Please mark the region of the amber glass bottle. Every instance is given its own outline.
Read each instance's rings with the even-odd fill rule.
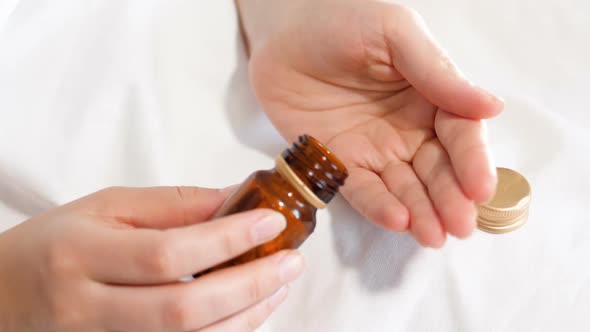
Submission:
[[[325,207],[337,193],[348,175],[346,168],[338,158],[316,139],[308,135],[299,136],[298,141],[276,158],[275,169],[257,171],[250,175],[232,195],[224,203],[213,218],[257,208],[269,208],[278,211],[284,215],[287,221],[287,225],[285,229],[278,237],[247,252],[215,268],[217,269],[247,262],[257,258],[269,255],[283,249],[291,249],[298,248],[314,230],[316,222],[316,209]]]

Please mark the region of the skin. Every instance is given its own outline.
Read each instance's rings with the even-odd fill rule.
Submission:
[[[271,210],[255,210],[218,219],[214,222],[204,223],[225,199],[230,191],[196,188],[163,187],[159,188],[108,188],[35,217],[0,235],[0,331],[12,332],[47,331],[51,332],[106,331],[201,331],[206,332],[229,331],[251,331],[258,327],[286,297],[288,284],[303,271],[302,256],[296,251],[284,251],[257,261],[211,273],[190,282],[178,282],[182,278],[214,266],[273,238],[285,228],[285,221],[282,215]]]
[[[251,83],[264,110],[285,139],[292,141],[301,133],[312,134],[336,153],[348,167],[351,174],[341,193],[365,218],[392,231],[410,231],[424,246],[441,247],[448,234],[466,238],[473,231],[475,215],[474,203],[488,200],[495,190],[496,174],[486,140],[484,120],[501,113],[503,101],[468,81],[435,42],[419,15],[404,6],[371,0],[238,0],[238,6],[249,51]],[[251,331],[256,329],[286,297],[287,285],[303,272],[302,256],[296,251],[287,251],[243,265],[211,273],[191,282],[180,282],[179,278],[206,270],[276,236],[286,226],[283,217],[269,210],[255,210],[218,219],[215,223],[205,223],[232,191],[183,187],[154,188],[109,188],[51,210],[0,234],[0,330],[9,332],[56,331],[207,331]]]
[[[467,80],[435,41],[420,16],[407,7],[380,1],[358,0],[240,0],[241,19],[249,51],[250,79],[256,95],[268,117],[286,140],[292,141],[300,134],[310,134],[326,144],[348,166],[350,176],[341,191],[350,204],[369,220],[390,230],[401,232],[410,231],[423,246],[442,247],[448,234],[461,238],[467,238],[474,229],[476,214],[475,203],[489,200],[495,191],[496,172],[486,139],[485,120],[502,112],[503,101]]]

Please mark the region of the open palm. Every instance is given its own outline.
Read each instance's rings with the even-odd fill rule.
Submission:
[[[468,236],[473,230],[475,218],[474,201],[485,201],[494,192],[495,172],[486,144],[484,123],[478,119],[492,116],[500,112],[503,103],[464,79],[429,35],[419,17],[404,7],[378,2],[339,1],[314,2],[293,11],[281,30],[252,48],[250,66],[251,80],[256,94],[271,121],[287,140],[294,140],[299,134],[310,134],[326,144],[348,167],[350,175],[341,192],[352,206],[368,219],[389,229],[400,231],[410,230],[421,244],[434,247],[442,246],[448,233],[460,237]]]

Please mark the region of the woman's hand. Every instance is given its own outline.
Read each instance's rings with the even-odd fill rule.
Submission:
[[[63,332],[74,331],[180,331],[253,331],[284,299],[287,293],[287,284],[298,276],[303,268],[302,257],[295,251],[285,251],[247,264],[218,271],[189,282],[179,282],[179,279],[210,268],[278,235],[285,228],[285,221],[281,214],[268,210],[255,210],[218,219],[214,222],[202,222],[209,218],[228,195],[228,191],[197,188],[162,187],[141,189],[113,188],[104,190],[65,205],[33,218],[0,235],[0,330],[8,332],[47,331]]]
[[[419,15],[406,7],[381,1],[361,0],[238,0],[250,56],[250,77],[255,93],[271,121],[285,138],[291,141],[301,134],[310,134],[322,141],[342,159],[349,169],[350,175],[342,191],[344,197],[366,218],[388,229],[399,231],[410,230],[421,244],[434,247],[443,246],[447,232],[458,237],[468,237],[474,228],[476,215],[474,202],[486,201],[494,193],[496,180],[495,168],[488,147],[483,119],[497,115],[504,108],[501,100],[470,82],[463,76],[434,40]]]

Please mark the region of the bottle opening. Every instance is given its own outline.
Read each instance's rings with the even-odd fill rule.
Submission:
[[[337,193],[339,188],[344,184],[345,180],[348,176],[348,171],[344,165],[335,154],[331,152],[328,148],[313,137],[308,135],[302,135],[298,139],[292,146],[284,151],[281,155],[284,160],[290,169],[305,186],[320,200],[326,204],[330,202]]]

